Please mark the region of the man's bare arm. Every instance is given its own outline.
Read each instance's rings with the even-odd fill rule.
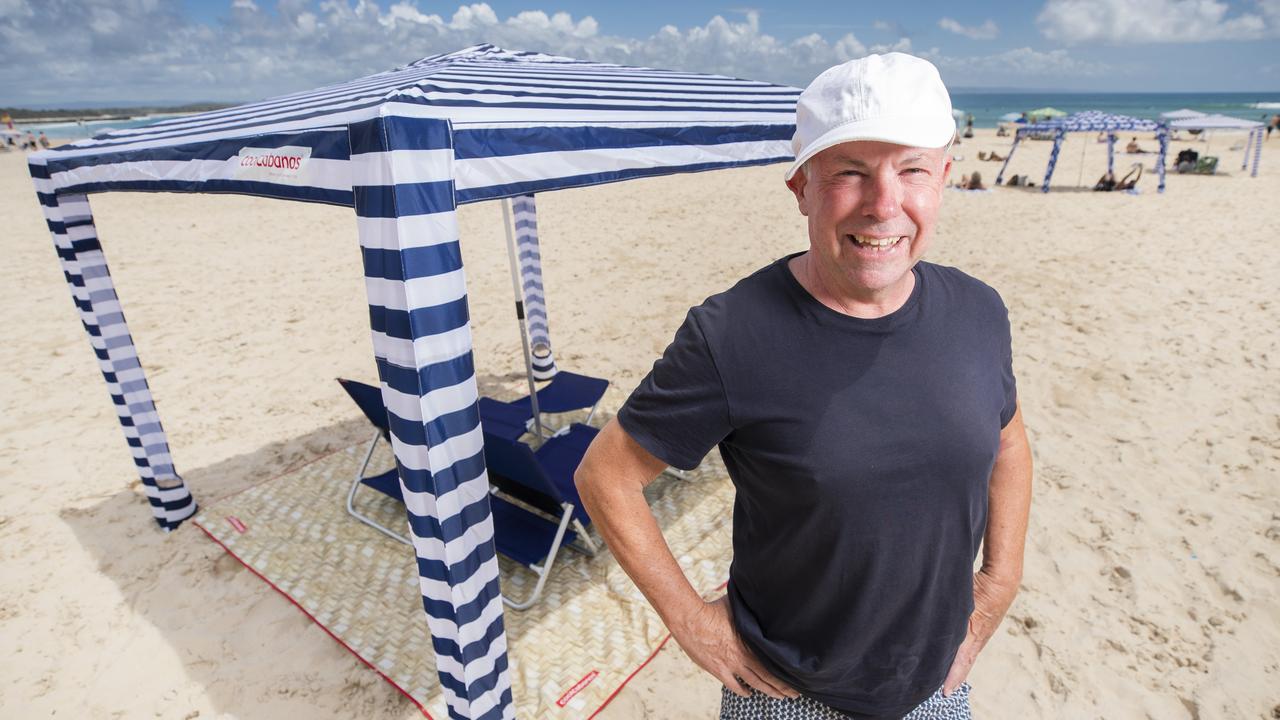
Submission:
[[[671,552],[642,492],[667,466],[633,440],[614,419],[609,422],[592,443],[576,473],[575,482],[592,521],[623,568],[659,614],[675,638],[691,659],[739,695],[749,695],[749,690],[737,679],[773,697],[796,696],[796,692],[766,671],[742,644],[733,627],[726,598],[711,602],[704,601],[689,582]]]
[[[984,537],[982,566],[974,577],[974,610],[970,617],[968,635],[958,651],[943,686],[944,695],[949,695],[965,680],[979,653],[995,632],[1017,593],[1022,576],[1025,540],[1032,494],[1032,457],[1020,409],[1001,432],[999,451],[989,483],[989,502],[987,526]]]

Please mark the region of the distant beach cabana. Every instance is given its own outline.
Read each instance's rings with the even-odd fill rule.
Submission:
[[[1261,122],[1237,118],[1219,114],[1213,114],[1172,121],[1169,125],[1174,129],[1199,130],[1243,130],[1248,132],[1241,169],[1248,169],[1251,150],[1253,155],[1253,163],[1250,175],[1256,178],[1264,135],[1265,125]]]
[[[1160,113],[1160,116],[1166,120],[1180,120],[1194,118],[1205,117],[1206,113],[1184,108],[1176,110]]]
[[[355,210],[376,363],[417,562],[420,591],[451,718],[508,718],[513,715],[499,582],[456,208],[460,204],[667,174],[789,161],[797,89],[713,75],[619,66],[478,45],[342,84],[110,133],[29,156],[29,167],[68,286],[99,363],[156,520],[167,531],[195,513],[196,505],[178,472],[113,285],[87,195],[107,191],[230,193],[345,206]]]
[[[1021,140],[1027,135],[1040,134],[1052,134],[1053,145],[1041,187],[1042,192],[1048,192],[1063,140],[1068,132],[1106,132],[1108,153],[1107,172],[1114,172],[1114,157],[1115,131],[1153,131],[1157,133],[1159,148],[1156,166],[1158,177],[1158,193],[1165,190],[1165,170],[1164,165],[1168,144],[1168,134],[1165,124],[1129,116],[1108,114],[1098,111],[1085,111],[1057,119],[1027,124],[1018,127],[1011,146],[995,182],[1001,184],[1008,165]]]

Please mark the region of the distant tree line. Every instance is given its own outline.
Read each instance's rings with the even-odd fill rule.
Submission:
[[[193,103],[179,106],[151,106],[120,108],[38,109],[16,108],[0,108],[0,118],[7,114],[16,122],[87,119],[98,120],[118,120],[152,114],[167,113],[177,113],[186,114],[210,111],[230,107],[229,103]]]

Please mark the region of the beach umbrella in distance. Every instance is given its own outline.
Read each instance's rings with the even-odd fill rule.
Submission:
[[[1008,122],[1013,122],[1019,120],[1022,116],[1022,114],[1017,112],[1010,112],[1000,116],[1000,120]]]
[[[1179,120],[1206,117],[1206,113],[1201,112],[1185,108],[1161,113],[1160,117],[1170,120]]]
[[[1067,113],[1052,107],[1045,107],[1028,111],[1027,114],[1036,118],[1049,118],[1066,116]]]

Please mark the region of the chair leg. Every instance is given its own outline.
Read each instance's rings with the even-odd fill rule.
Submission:
[[[662,474],[666,474],[678,480],[686,482],[692,482],[693,479],[689,473],[689,471],[685,471],[674,467],[668,467],[662,471]]]
[[[581,521],[574,519],[573,524],[575,531],[585,547],[580,550],[593,557],[598,553],[598,546],[590,536]]]
[[[355,509],[354,500],[357,492],[362,485],[363,476],[370,462],[379,440],[382,436],[381,431],[376,431],[370,444],[364,460],[356,473],[355,478],[347,496],[346,507],[348,514],[365,524],[375,529],[393,539],[407,545],[413,545],[408,538],[385,527]]]
[[[562,504],[563,514],[549,552],[542,566],[532,568],[538,574],[538,579],[534,589],[528,598],[519,602],[513,601],[504,594],[503,600],[506,605],[514,610],[525,610],[532,606],[538,599],[550,574],[557,554],[572,518],[573,505],[567,503]]]
[[[600,401],[598,400],[591,408],[586,418],[582,423],[586,425],[590,425],[594,415],[599,407]]]

